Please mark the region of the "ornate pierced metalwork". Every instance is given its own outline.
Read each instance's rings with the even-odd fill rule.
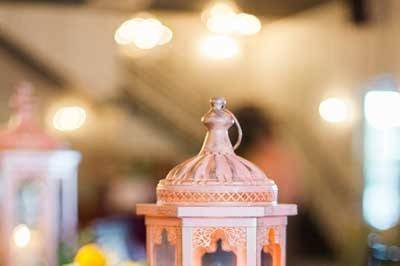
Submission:
[[[187,204],[189,203],[216,202],[227,203],[231,202],[242,203],[269,203],[277,201],[277,192],[212,192],[192,192],[188,191],[184,192],[177,191],[163,190],[159,189],[157,192],[158,202],[161,203],[183,203]]]
[[[192,235],[193,237],[192,243],[194,248],[203,248],[208,249],[215,242],[220,239],[220,235],[216,235],[217,231],[221,231],[222,236],[223,234],[227,243],[230,247],[242,247],[246,245],[246,227],[198,227],[193,229]]]
[[[175,245],[177,244],[177,240],[181,239],[181,232],[180,227],[170,226],[165,226],[159,225],[161,226],[151,226],[153,232],[152,235],[153,240],[152,238],[154,244],[161,244],[162,242],[162,234],[165,230],[167,233],[167,239],[170,244]]]
[[[271,244],[282,244],[282,237],[281,228],[283,228],[279,225],[273,225],[275,226],[259,227],[257,229],[257,244],[258,250],[260,250],[265,246]],[[271,243],[270,230],[273,230],[274,242],[275,243]]]

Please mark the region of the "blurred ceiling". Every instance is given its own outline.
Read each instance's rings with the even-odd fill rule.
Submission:
[[[349,22],[348,12],[339,1],[332,1],[296,16],[289,17],[266,25],[259,35],[243,41],[243,53],[227,63],[206,60],[200,56],[197,49],[198,41],[207,34],[199,18],[199,13],[189,12],[170,12],[156,13],[163,22],[176,32],[173,42],[160,49],[152,51],[141,57],[124,54],[114,42],[113,35],[116,28],[136,11],[148,5],[156,9],[195,10],[207,3],[199,1],[173,1],[161,0],[150,3],[145,1],[115,1],[94,0],[85,2],[92,6],[104,7],[106,11],[82,5],[72,7],[2,6],[0,10],[0,26],[22,44],[25,51],[46,62],[66,79],[84,85],[78,88],[92,96],[93,100],[120,106],[133,117],[129,120],[124,117],[117,119],[113,111],[106,122],[101,112],[98,127],[85,141],[112,147],[141,156],[161,153],[172,158],[171,152],[187,144],[199,146],[203,132],[199,118],[207,109],[208,97],[218,95],[227,95],[231,107],[247,104],[254,104],[270,111],[279,118],[283,125],[281,129],[284,141],[300,149],[308,175],[314,203],[323,196],[325,200],[319,214],[329,226],[332,237],[338,242],[348,241],[347,230],[342,229],[358,225],[330,219],[330,212],[345,212],[348,218],[357,222],[357,212],[347,202],[355,202],[359,179],[350,177],[360,177],[358,161],[353,161],[350,148],[351,136],[349,128],[325,125],[319,120],[317,108],[320,100],[333,89],[335,93],[344,92],[350,94],[359,88],[359,84],[383,69],[388,69],[387,56],[391,53],[382,54],[381,50],[397,51],[397,42],[392,37],[397,35],[387,31],[395,29],[396,21],[389,27],[360,29]],[[244,9],[270,18],[288,15],[325,1],[283,1],[240,1]],[[338,191],[342,197],[337,198]],[[103,134],[98,134],[99,128]]]
[[[278,0],[280,1],[272,0],[255,0],[251,1],[241,0],[237,0],[236,2],[241,9],[247,12],[263,16],[281,17],[290,15],[294,13],[298,12],[324,2],[326,2],[329,0]],[[190,1],[184,0],[154,0],[152,7],[162,9],[185,10],[190,10],[197,11],[201,10],[206,5],[213,1],[201,0],[194,0]]]
[[[147,8],[163,10],[184,11],[199,11],[203,9],[205,5],[209,4],[213,0],[117,0],[119,1],[111,0],[1,0],[5,2],[38,3],[43,3],[78,4],[86,4],[121,10],[125,12],[133,11]],[[261,16],[276,17],[282,17],[287,16],[311,7],[329,1],[329,0],[260,0],[247,1],[245,0],[237,0],[236,3],[243,11]]]

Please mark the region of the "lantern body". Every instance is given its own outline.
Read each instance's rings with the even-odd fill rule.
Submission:
[[[240,126],[232,113],[224,108],[226,103],[223,98],[215,98],[211,101],[212,107],[202,120],[208,130],[203,146],[199,154],[172,169],[164,180],[160,181],[157,188],[157,204],[137,204],[137,213],[146,216],[147,244],[148,261],[150,266],[286,266],[286,228],[288,216],[297,214],[297,206],[293,204],[277,204],[278,190],[274,182],[252,163],[236,155],[229,139],[227,131],[235,122],[241,134]]]
[[[3,254],[4,265],[15,266],[57,265],[58,253],[58,248],[61,243],[74,244],[77,227],[77,169],[80,159],[80,154],[74,151],[60,150],[56,151],[10,150],[0,152],[0,175],[2,195],[1,215]]]
[[[0,241],[0,264],[6,266],[58,266],[58,248],[61,242],[73,245],[76,237],[77,217],[77,170],[81,155],[77,152],[65,149],[64,144],[46,134],[41,128],[36,125],[33,114],[32,87],[26,83],[22,83],[17,89],[15,96],[11,100],[11,106],[15,109],[8,127],[0,132]]]

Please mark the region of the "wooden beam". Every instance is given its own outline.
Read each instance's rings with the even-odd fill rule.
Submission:
[[[63,76],[45,63],[34,56],[26,49],[20,44],[11,38],[5,31],[0,28],[0,47],[7,51],[10,54],[17,60],[47,81],[52,84],[54,88],[60,89],[67,88],[69,83]]]

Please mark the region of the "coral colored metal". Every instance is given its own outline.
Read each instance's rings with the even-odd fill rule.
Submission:
[[[13,115],[7,128],[0,132],[0,193],[1,197],[0,206],[0,265],[9,266],[58,265],[57,260],[58,249],[61,243],[74,247],[76,240],[78,206],[77,201],[77,174],[78,166],[81,156],[79,152],[62,148],[67,146],[45,133],[36,123],[34,116],[34,107],[31,84],[21,83],[17,88],[16,94],[11,98],[11,106],[13,110]],[[28,244],[22,248],[14,242],[15,231],[21,223],[32,231]]]
[[[9,122],[8,128],[0,132],[0,150],[24,149],[43,150],[51,150],[61,148],[66,146],[65,144],[50,136],[38,126],[34,118],[33,89],[29,83],[24,82],[17,85],[15,95],[11,98],[10,103],[13,113]]]
[[[211,205],[218,203],[232,206],[249,205],[255,205],[277,204],[278,190],[274,181],[270,180],[257,166],[235,154],[228,135],[228,129],[235,123],[239,132],[236,147],[240,144],[242,134],[240,125],[236,118],[230,111],[225,108],[227,102],[222,98],[213,98],[211,101],[211,109],[202,117],[202,121],[207,129],[207,133],[201,151],[196,156],[179,165],[172,169],[164,180],[161,180],[157,188],[158,203],[163,204],[168,204]]]
[[[211,109],[203,116],[202,121],[207,129],[207,133],[202,147],[199,154],[173,168],[168,174],[166,178],[160,181],[157,187],[157,204],[137,204],[137,214],[146,216],[148,262],[150,266],[165,265],[159,263],[169,261],[168,266],[203,266],[203,258],[205,254],[215,254],[218,260],[217,247],[217,242],[220,241],[224,252],[232,252],[237,262],[231,265],[244,266],[259,266],[264,265],[262,253],[270,254],[274,266],[285,266],[287,216],[297,215],[297,206],[293,204],[277,204],[278,189],[274,181],[268,178],[257,166],[235,154],[234,150],[240,143],[242,134],[240,125],[236,118],[226,107],[226,102],[224,98],[219,97],[211,99]],[[232,147],[228,134],[228,129],[235,124],[239,132],[237,143]],[[162,243],[162,234],[167,234],[166,243]],[[174,252],[167,254],[169,249],[172,245]]]

